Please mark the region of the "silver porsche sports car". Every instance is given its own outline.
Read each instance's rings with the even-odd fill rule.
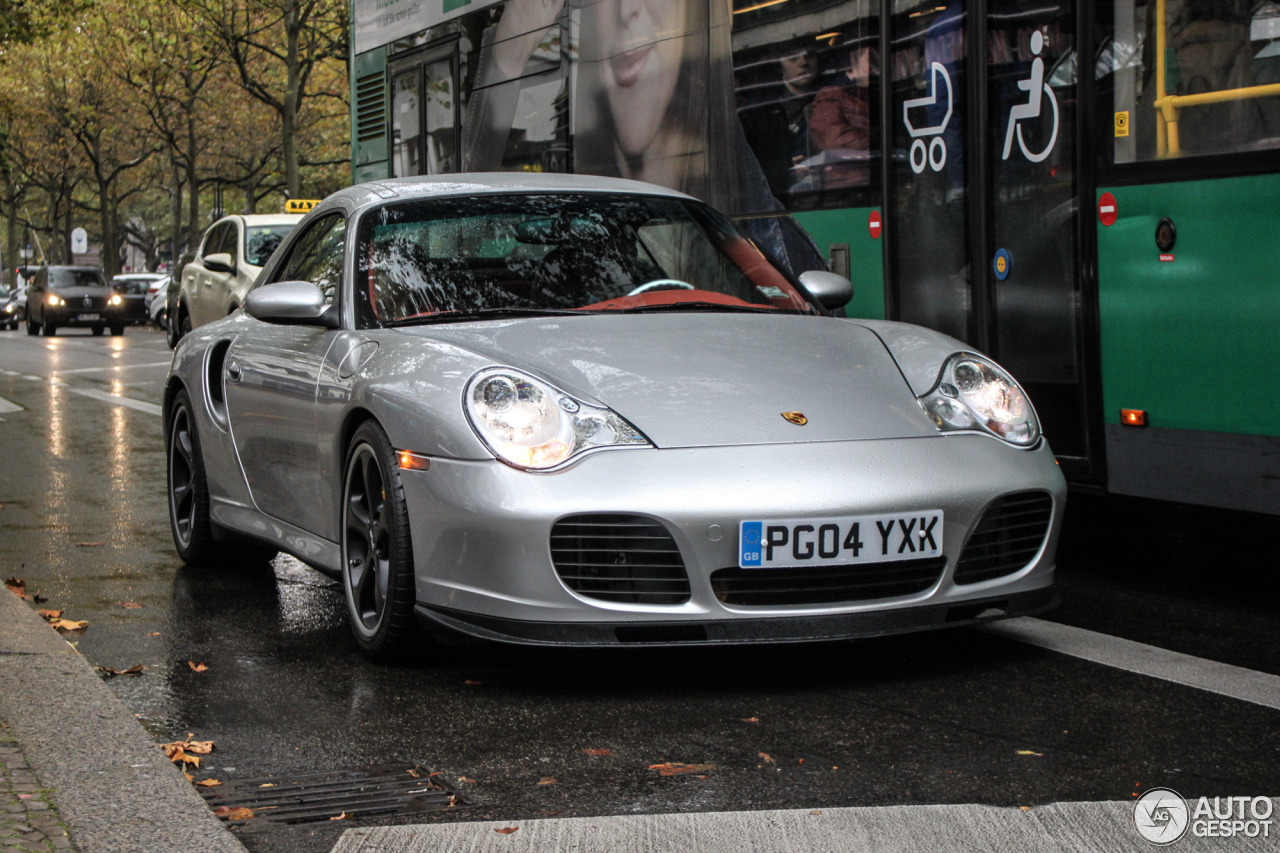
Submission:
[[[847,279],[825,272],[790,273],[774,265],[722,215],[688,196],[646,184],[581,176],[500,174],[388,180],[344,189],[320,203],[277,249],[238,312],[186,335],[177,349],[164,400],[170,515],[177,552],[189,563],[217,563],[242,556],[246,543],[287,552],[342,580],[353,635],[374,658],[394,654],[423,626],[439,639],[470,637],[529,644],[586,645],[773,642],[855,637],[965,624],[1045,610],[1055,604],[1054,560],[1066,488],[1028,397],[1001,366],[953,339],[913,325],[833,317],[853,292]]]

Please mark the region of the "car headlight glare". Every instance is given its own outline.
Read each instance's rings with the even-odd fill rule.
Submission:
[[[1032,446],[1041,436],[1039,421],[1029,399],[1023,390],[1007,372],[989,359],[972,353],[958,353],[945,362],[934,389],[920,398],[921,404],[941,431],[965,430],[984,431],[1018,446]]]
[[[60,306],[64,304],[64,300],[55,295],[50,294],[47,299],[47,304],[51,306]]]
[[[119,294],[114,294],[109,299],[109,304],[113,306],[118,306],[122,304],[123,300]]]
[[[4,309],[6,313],[13,313],[15,310],[15,306],[12,302],[5,305]]]
[[[488,368],[473,377],[465,390],[465,409],[472,425],[481,439],[498,458],[518,468],[540,470],[550,469],[583,452],[600,448],[652,445],[635,428],[611,410],[581,402],[539,379],[509,368]]]

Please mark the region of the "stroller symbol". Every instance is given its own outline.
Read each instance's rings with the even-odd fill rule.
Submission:
[[[1059,114],[1057,101],[1051,88],[1044,80],[1044,61],[1040,56],[1043,46],[1043,35],[1038,30],[1032,34],[1030,41],[1031,50],[1034,55],[1030,79],[1017,81],[1018,88],[1030,93],[1027,103],[1014,105],[1011,110],[1002,159],[1009,159],[1015,134],[1022,152],[1030,162],[1038,163],[1045,160],[1054,147],[1059,129]],[[1024,119],[1035,119],[1041,116],[1043,99],[1042,92],[1047,98],[1052,108],[1053,118],[1053,128],[1047,145],[1044,150],[1038,153],[1031,152],[1024,141],[1020,121]]]

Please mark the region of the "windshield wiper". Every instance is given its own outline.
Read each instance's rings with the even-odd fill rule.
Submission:
[[[742,305],[735,305],[707,302],[691,301],[642,306],[623,309],[618,309],[616,313],[628,314],[639,313],[674,312],[687,311],[765,313],[777,314],[784,313],[801,313],[790,309],[780,309],[760,306]]]
[[[441,323],[466,322],[500,319],[511,317],[528,317],[589,314],[594,312],[569,309],[539,308],[522,308],[510,307],[449,311],[445,311],[386,322],[381,325],[390,328],[404,326]]]

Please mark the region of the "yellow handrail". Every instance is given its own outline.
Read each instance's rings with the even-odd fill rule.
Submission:
[[[1185,107],[1273,96],[1280,96],[1280,83],[1255,86],[1186,95],[1171,95],[1166,92],[1166,0],[1156,0],[1156,97],[1152,105],[1157,109],[1157,134],[1156,145],[1158,157],[1177,156],[1181,154],[1178,130],[1180,110]]]

